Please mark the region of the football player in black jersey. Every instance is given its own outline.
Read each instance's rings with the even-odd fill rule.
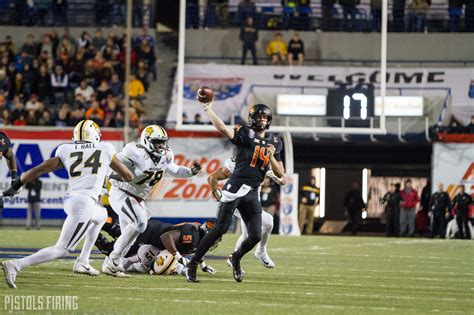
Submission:
[[[235,145],[237,150],[235,170],[225,184],[220,198],[219,210],[216,227],[205,236],[199,245],[193,257],[187,266],[186,277],[189,282],[198,282],[196,275],[197,266],[211,246],[226,233],[232,220],[235,209],[238,208],[248,230],[248,237],[241,245],[239,249],[232,253],[231,258],[234,279],[238,282],[244,280],[240,262],[241,258],[255,246],[261,240],[261,215],[262,209],[258,196],[258,188],[263,181],[270,166],[277,177],[284,177],[284,169],[281,157],[282,144],[279,138],[268,132],[272,119],[272,114],[270,108],[263,104],[253,105],[249,110],[249,126],[237,126],[233,129],[226,126],[211,108],[213,102],[209,103],[200,103],[204,110],[208,115],[215,128]]]
[[[216,219],[210,219],[202,224],[195,222],[186,222],[174,225],[151,219],[148,222],[146,230],[138,236],[136,240],[127,253],[123,262],[123,268],[125,271],[148,272],[152,263],[161,250],[168,250],[176,259],[181,265],[186,265],[188,261],[184,256],[194,253],[199,243],[207,232],[209,232],[215,225]],[[109,241],[102,236],[95,244],[98,249],[107,256],[113,249],[114,241]],[[214,274],[216,270],[201,260],[200,265],[202,271]],[[217,241],[215,245],[217,248]]]
[[[12,149],[11,148],[11,141],[9,137],[3,132],[0,131],[0,162],[3,156],[4,157],[5,157],[11,176],[11,183],[13,186],[13,183],[19,179],[18,173],[17,170],[16,160]],[[4,205],[3,202],[3,198],[0,198],[0,211],[2,210]]]

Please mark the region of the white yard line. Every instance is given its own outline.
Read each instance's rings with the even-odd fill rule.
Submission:
[[[318,303],[310,304],[297,304],[299,305],[284,303],[286,304],[278,303],[263,303],[254,301],[249,303],[241,301],[224,301],[208,300],[186,299],[161,299],[157,297],[152,300],[159,302],[195,303],[197,303],[227,305],[242,305],[255,307],[256,306],[277,308],[280,310],[283,308],[290,308],[295,311],[299,308],[314,309],[319,309],[360,310],[390,311],[394,312],[407,311],[420,311],[420,309],[412,308],[379,307],[349,305],[349,306],[329,304],[322,304]],[[142,298],[125,298],[127,300],[134,301],[142,301],[147,300]],[[463,313],[462,311],[452,310],[443,310],[443,312],[456,313]],[[101,300],[104,298],[98,297],[87,297],[87,299],[97,300]],[[439,309],[430,309],[429,312],[439,312]],[[115,300],[123,300],[124,298],[119,297],[114,297]]]
[[[282,295],[295,295],[299,296],[303,295],[310,296],[319,296],[321,297],[326,295],[346,297],[363,298],[371,299],[372,298],[398,299],[409,300],[426,300],[435,301],[464,302],[470,302],[473,300],[471,299],[437,297],[420,297],[396,295],[363,294],[357,293],[334,293],[312,292],[282,291],[266,290],[263,292],[259,290],[229,289],[203,289],[196,286],[196,289],[186,288],[147,287],[126,286],[100,286],[100,288],[108,289],[131,290],[154,291],[167,291],[165,292],[174,291],[182,292],[184,291],[191,292],[200,291],[198,292],[227,293],[236,293],[259,294]],[[73,285],[53,285],[45,284],[43,285],[48,287],[52,286],[71,287]],[[97,288],[97,286],[83,285],[82,288]]]

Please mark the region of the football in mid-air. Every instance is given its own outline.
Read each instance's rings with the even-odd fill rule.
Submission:
[[[214,93],[212,89],[208,87],[204,86],[205,87],[200,87],[197,93],[197,98],[199,102],[204,103],[208,103],[213,101],[214,97]]]

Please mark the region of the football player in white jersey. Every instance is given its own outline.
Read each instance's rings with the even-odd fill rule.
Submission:
[[[109,192],[110,205],[119,216],[120,224],[122,233],[115,243],[113,251],[106,257],[102,266],[102,271],[106,274],[117,277],[128,277],[121,265],[123,258],[138,236],[145,231],[149,217],[149,212],[145,206],[144,201],[154,186],[160,181],[165,171],[175,177],[186,178],[197,175],[201,168],[198,162],[194,162],[191,168],[175,165],[173,152],[168,145],[168,136],[164,128],[158,125],[149,125],[142,131],[140,143],[131,142],[124,147],[123,151],[116,156],[124,163],[135,176],[131,182],[124,182],[115,179],[112,174],[111,179],[112,186]]]
[[[261,239],[257,246],[256,250],[254,254],[258,261],[266,268],[274,268],[275,264],[268,255],[267,248],[267,244],[271,233],[273,229],[273,216],[262,210],[262,230]],[[222,194],[218,186],[218,181],[228,179],[235,168],[235,160],[233,157],[229,157],[225,162],[223,167],[222,167],[213,173],[208,177],[208,183],[210,184],[212,192],[217,201],[220,201]],[[238,249],[242,243],[248,236],[248,231],[238,209],[234,213],[235,216],[241,220],[241,226],[242,232],[236,243],[234,251]],[[276,183],[280,185],[285,185],[285,178],[278,178],[270,169],[266,175],[268,177]],[[229,258],[226,263],[231,266]]]
[[[68,255],[85,236],[85,242],[80,255],[76,261],[73,268],[74,272],[97,276],[101,273],[88,264],[91,250],[102,226],[105,222],[107,215],[106,211],[98,202],[98,197],[101,192],[109,167],[113,169],[125,181],[132,181],[133,175],[121,161],[115,158],[115,149],[110,143],[100,142],[101,134],[98,125],[90,120],[83,120],[75,126],[73,138],[74,143],[64,144],[59,146],[54,157],[47,160],[23,174],[20,179],[9,188],[3,192],[3,196],[14,196],[24,184],[30,182],[45,173],[51,172],[63,167],[67,170],[69,177],[68,191],[64,199],[64,207],[67,217],[63,225],[59,239],[55,245],[42,249],[34,254],[20,259],[5,261],[2,265],[7,283],[10,288],[16,288],[15,282],[17,273],[26,267],[50,261]]]

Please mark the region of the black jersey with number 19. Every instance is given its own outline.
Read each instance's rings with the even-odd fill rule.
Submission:
[[[277,161],[281,161],[281,157],[282,143],[280,139],[269,132],[265,132],[265,137],[261,139],[254,131],[247,126],[243,126],[237,125],[234,130],[234,138],[230,141],[236,145],[235,169],[230,178],[229,182],[238,186],[244,184],[255,188],[259,186],[263,181],[270,166],[269,159],[268,146],[272,144],[275,148],[275,152],[274,156]]]

